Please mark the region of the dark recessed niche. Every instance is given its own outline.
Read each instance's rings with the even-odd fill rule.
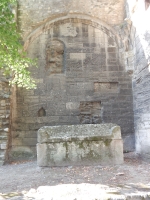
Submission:
[[[38,117],[42,117],[46,116],[46,112],[44,108],[43,107],[39,109],[38,113]]]

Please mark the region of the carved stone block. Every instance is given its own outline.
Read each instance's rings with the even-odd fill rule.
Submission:
[[[48,166],[46,167],[59,166],[67,166],[71,165],[75,166],[80,165],[102,165],[123,164],[123,145],[121,137],[121,131],[119,126],[115,124],[95,124],[97,125],[89,124],[85,125],[74,125],[52,126],[43,127],[38,130],[37,158],[37,162],[38,166],[43,167]]]
[[[48,75],[55,73],[62,73],[63,69],[63,61],[64,47],[63,43],[59,41],[55,40],[53,41],[52,41],[47,44],[46,51],[46,68]]]

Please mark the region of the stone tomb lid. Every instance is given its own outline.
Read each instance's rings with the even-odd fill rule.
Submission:
[[[93,140],[93,141],[97,140],[108,139],[121,139],[121,133],[120,126],[110,123],[106,123],[108,124],[91,124],[73,125],[69,125],[49,126],[45,126],[39,129],[38,132],[38,143],[52,143],[57,142],[74,141]]]

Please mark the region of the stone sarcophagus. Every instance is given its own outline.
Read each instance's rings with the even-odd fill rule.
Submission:
[[[115,124],[85,124],[83,125],[74,125],[52,126],[46,126],[39,129],[38,133],[37,156],[37,161],[39,166],[59,166],[80,165],[92,165],[123,164],[123,143],[121,137],[121,131],[119,126]]]

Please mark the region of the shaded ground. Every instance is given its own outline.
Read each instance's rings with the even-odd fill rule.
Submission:
[[[121,188],[122,192],[128,189],[128,192],[137,191],[150,192],[150,163],[144,162],[133,153],[125,154],[125,161],[123,165],[105,166],[89,166],[71,167],[73,166],[65,167],[60,167],[42,168],[38,167],[35,161],[33,162],[14,163],[0,167],[0,200],[2,199],[28,199],[27,196],[34,196],[33,200],[34,199],[39,199],[34,195],[37,193],[37,189],[44,194],[45,187],[37,188],[40,186],[50,186],[65,187],[67,186],[63,184],[67,184],[68,188],[74,184],[83,184],[80,186],[86,185],[87,188],[92,187],[95,183],[95,189],[100,186],[104,188]],[[12,194],[13,198],[11,198],[11,192],[16,192],[16,194]],[[76,191],[81,189],[77,188],[80,185],[76,185]],[[49,197],[44,199],[54,199]],[[50,188],[47,187],[47,191],[48,189],[50,192]],[[100,184],[99,186],[96,184]],[[26,195],[28,191],[28,195]],[[51,188],[57,188],[53,187]],[[20,195],[20,197],[17,196]]]

